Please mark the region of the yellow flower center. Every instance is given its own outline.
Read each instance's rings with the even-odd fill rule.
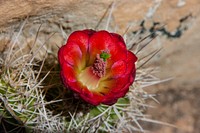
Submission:
[[[94,74],[92,68],[90,67],[88,67],[82,71],[78,76],[79,81],[83,84],[82,85],[86,86],[89,90],[94,91],[97,87],[98,89],[100,78],[99,76]]]
[[[105,76],[106,72],[106,68],[107,62],[106,60],[110,57],[110,53],[109,55],[108,52],[103,51],[100,55],[98,53],[95,60],[92,66],[87,67],[83,70],[82,70],[78,76],[79,81],[91,91],[94,91],[99,87],[100,79]]]

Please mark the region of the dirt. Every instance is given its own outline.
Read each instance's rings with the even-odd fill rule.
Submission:
[[[200,93],[200,60],[199,62],[200,56],[200,29],[199,25],[200,21],[200,17],[198,17],[190,28],[190,29],[185,32],[181,38],[165,42],[163,48],[164,46],[159,63],[161,70],[159,77],[163,78],[172,77],[174,78],[170,81],[148,88],[152,92],[158,94],[157,98],[160,103],[159,105],[155,103],[150,103],[155,105],[156,108],[152,108],[148,110],[148,114],[152,115],[152,118],[161,121],[169,123],[177,127],[176,128],[167,126],[152,124],[148,124],[144,126],[148,129],[156,133],[200,133],[200,117],[199,113],[200,109],[200,101],[199,97]]]

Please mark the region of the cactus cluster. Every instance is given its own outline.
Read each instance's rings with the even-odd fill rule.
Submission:
[[[137,63],[137,72],[135,82],[130,87],[129,91],[125,97],[118,100],[118,102],[111,106],[104,105],[94,106],[88,104],[83,101],[75,99],[72,92],[63,87],[59,75],[59,66],[57,60],[57,54],[58,48],[53,50],[52,49],[52,43],[50,39],[53,34],[49,34],[44,37],[39,36],[41,26],[27,38],[24,34],[26,25],[23,23],[19,31],[12,34],[10,38],[6,38],[8,41],[7,47],[0,55],[0,124],[0,132],[6,131],[11,132],[98,132],[120,132],[145,131],[140,124],[140,121],[156,122],[150,120],[144,113],[147,107],[146,100],[151,98],[156,101],[153,95],[146,93],[143,89],[144,87],[159,83],[161,81],[154,76],[155,68],[145,67],[146,63],[160,51],[157,49],[151,52],[144,51],[144,49],[152,39],[149,40],[148,38],[142,39],[137,42],[132,42],[133,35],[127,36],[128,42],[127,42],[129,50],[137,54],[139,60]],[[66,32],[61,29],[60,28],[60,37]],[[33,37],[32,41],[28,40]]]
[[[43,86],[43,82],[49,73],[49,72],[45,73],[44,77],[41,77],[42,69],[44,65],[45,58],[40,61],[36,59],[36,54],[41,50],[37,49],[33,53],[33,47],[28,51],[24,52],[24,46],[21,40],[20,34],[22,30],[21,29],[17,35],[13,35],[9,38],[3,38],[9,40],[7,44],[8,48],[3,51],[0,56],[1,57],[0,68],[1,71],[0,76],[0,107],[1,123],[0,132],[18,132],[41,131],[50,130],[55,131],[62,130],[62,122],[61,124],[62,119],[57,116],[52,116],[52,112],[45,107],[49,104],[45,99]]]

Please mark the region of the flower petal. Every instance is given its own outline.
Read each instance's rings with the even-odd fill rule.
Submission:
[[[118,99],[119,98],[115,98],[111,97],[112,98],[105,98],[105,100],[101,102],[104,104],[108,105],[112,105],[116,103]]]
[[[121,77],[120,77],[116,79],[115,79],[117,83],[118,84],[115,84],[112,88],[111,92],[114,93],[119,93],[121,90],[122,92],[122,90],[126,84],[129,84],[129,76],[125,75]]]
[[[82,52],[82,53],[86,53],[88,48],[89,35],[87,33],[80,31],[76,31],[72,33],[69,37],[67,43],[69,42],[73,42],[77,44],[77,46],[78,44],[80,48]]]
[[[96,90],[96,92],[97,92],[102,95],[105,95],[109,93],[112,89],[113,85],[117,84],[116,83],[116,80],[112,78],[105,80],[100,82],[99,86]]]
[[[76,72],[73,68],[73,67],[66,63],[64,64],[63,64],[61,72],[61,78],[64,85],[69,89],[73,90],[75,92],[80,93],[83,87],[77,80],[77,76],[75,75],[78,75],[74,72]]]
[[[86,33],[89,37],[93,35],[96,31],[95,31],[91,29],[87,29],[82,31],[82,32]]]
[[[95,33],[91,36],[91,37],[89,41],[89,56],[90,54],[89,65],[91,65],[93,63],[95,59],[97,54],[102,54],[100,53],[104,50],[107,50],[108,49],[108,45],[114,45],[114,44],[110,35],[107,31],[100,31]]]
[[[63,63],[65,62],[63,54],[64,46],[62,46],[59,50],[58,52],[58,56],[59,64],[62,66]]]
[[[110,92],[107,94],[105,96],[104,100],[101,102],[107,105],[111,105],[115,103],[116,102],[118,98],[125,96],[129,89],[129,87],[130,83],[127,83],[128,78],[126,77],[122,78],[119,78],[115,79],[115,83],[116,84],[112,85]]]
[[[115,78],[119,77],[125,74],[126,73],[127,65],[125,61],[121,60],[116,62],[112,65],[111,70],[111,76]]]
[[[98,94],[99,93],[96,93],[92,92],[94,93],[90,92],[86,87],[85,90],[84,88],[80,94],[81,99],[82,98],[87,102],[93,105],[99,105],[103,99],[104,97],[103,96]]]
[[[72,90],[73,91],[77,94],[81,93],[82,89],[83,86],[77,81],[73,82],[67,82],[67,85],[68,89]]]
[[[64,64],[60,67],[62,67],[61,74],[61,76],[63,80],[63,81],[66,85],[67,82],[73,82],[77,81],[76,76],[76,74],[74,68],[70,65],[66,63],[62,63]]]
[[[135,76],[136,69],[135,68],[135,62],[137,61],[137,57],[131,52],[128,51],[127,59],[126,64],[127,62],[126,67],[127,65],[126,72],[124,74],[115,79],[116,84],[113,87],[112,85],[112,90],[106,95],[105,99],[102,103],[109,105],[111,105],[116,102],[118,98],[123,97],[124,97],[127,92],[128,92],[129,88],[129,86],[133,83]],[[116,68],[119,68],[117,67],[118,65],[121,66],[119,64],[122,64],[120,63],[118,63],[117,65],[116,63]],[[114,65],[113,63],[113,67],[115,67],[115,63]]]
[[[77,68],[79,67],[80,70],[82,65],[81,63],[82,59],[82,53],[79,46],[75,43],[73,42],[68,42],[70,43],[66,43],[68,44],[63,46],[61,57],[62,55],[63,57],[63,59],[69,64]]]
[[[120,49],[126,49],[126,45],[123,38],[119,35],[115,33],[109,33],[113,36],[112,37],[117,44],[118,41],[118,45],[122,48]]]
[[[115,62],[116,61],[124,59],[126,59],[126,55],[127,51],[126,46],[123,39],[120,35],[112,33],[111,34],[112,40],[114,43],[114,45],[109,45],[108,48],[110,50],[111,56],[111,60]]]
[[[84,30],[82,31],[76,31],[71,34],[68,39],[67,44],[70,42],[73,42],[77,44],[80,48],[82,52],[82,60],[83,58],[82,62],[84,66],[85,64],[86,66],[87,60],[89,60],[88,50],[89,46],[89,40],[90,36],[94,34],[96,32],[93,30]]]
[[[135,66],[135,64],[137,60],[137,58],[132,52],[128,51],[127,56],[127,62],[126,60],[127,64],[127,69],[126,73],[128,74],[132,72],[130,71],[136,71]]]

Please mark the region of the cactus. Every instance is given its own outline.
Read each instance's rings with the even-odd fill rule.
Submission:
[[[57,53],[55,49],[53,50],[50,39],[54,34],[48,34],[43,37],[38,35],[41,31],[41,24],[37,31],[30,34],[28,40],[24,34],[25,21],[17,33],[10,37],[7,45],[9,48],[5,50],[0,56],[0,108],[1,122],[0,131],[19,132],[98,132],[126,132],[139,131],[143,132],[145,131],[140,124],[140,121],[156,122],[158,121],[153,121],[144,115],[144,112],[149,105],[146,104],[146,100],[151,98],[156,101],[154,97],[155,95],[149,94],[142,89],[144,87],[161,82],[159,79],[154,76],[155,68],[145,67],[146,63],[156,55],[160,51],[159,49],[152,52],[148,52],[144,49],[152,39],[145,38],[140,40],[137,42],[131,42],[133,36],[127,33],[127,47],[139,57],[139,61],[137,63],[137,72],[135,82],[130,86],[130,90],[124,98],[120,98],[117,103],[111,106],[104,105],[94,106],[88,104],[83,101],[75,99],[72,92],[63,87],[59,75],[59,66],[57,62]],[[59,37],[63,35],[63,33],[68,34],[62,29],[60,29]],[[108,26],[109,22],[107,22],[106,28],[112,28]],[[101,20],[98,24],[97,29],[101,22]]]
[[[39,79],[44,63],[44,59],[40,65],[37,60],[35,55],[31,53],[32,49],[31,49],[30,53],[24,53],[22,47],[16,44],[16,41],[13,36],[9,42],[9,44],[7,44],[10,48],[4,51],[1,56],[1,60],[0,64],[1,68],[0,83],[0,98],[1,104],[0,102],[1,125],[1,131],[14,132],[36,131],[56,129],[60,129],[63,124],[57,125],[61,119],[56,116],[52,116],[51,112],[45,107],[48,103],[45,100],[43,93],[44,92],[42,83],[49,73],[48,71],[43,78]],[[20,36],[17,40],[20,41]]]

